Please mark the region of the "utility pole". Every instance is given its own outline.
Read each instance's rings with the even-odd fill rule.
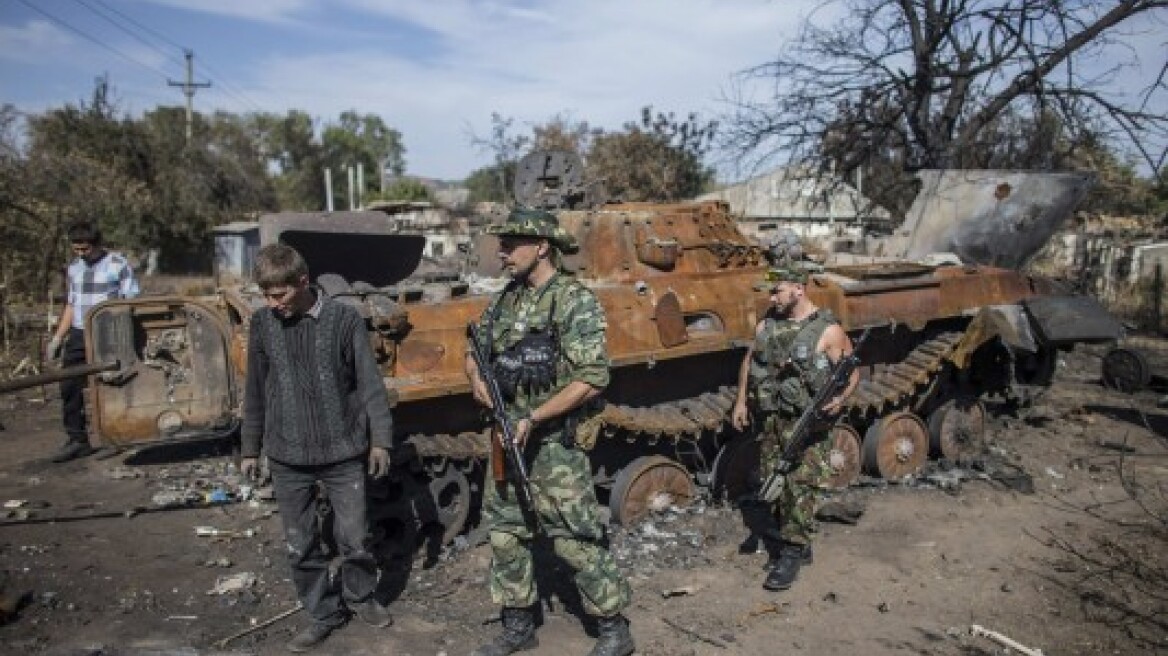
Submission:
[[[187,143],[190,143],[192,136],[193,114],[193,98],[198,88],[207,88],[211,87],[211,82],[194,82],[193,77],[193,51],[190,49],[184,49],[186,64],[186,78],[184,82],[176,82],[172,80],[168,80],[168,86],[176,87],[180,87],[186,97],[186,129],[185,133]]]

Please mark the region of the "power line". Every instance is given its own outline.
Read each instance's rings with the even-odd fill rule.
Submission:
[[[19,0],[20,3],[47,18],[53,22],[67,29],[81,37],[118,56],[129,62],[139,66],[157,74],[164,79],[167,79],[166,73],[158,69],[130,56],[77,28],[65,21],[55,16],[32,4],[27,0]]]
[[[119,16],[128,22],[142,30],[151,34],[157,38],[179,50],[187,50],[186,46],[180,45],[157,31],[139,22],[131,17],[112,7],[102,0],[93,0],[98,4],[109,11]]]
[[[120,23],[109,17],[109,15],[99,10],[88,3],[84,0],[75,0],[75,2],[83,6],[109,23],[138,41],[162,56],[181,66],[183,62],[167,52],[159,48],[156,44],[149,41]]]
[[[257,111],[263,111],[263,107],[258,104],[248,97],[241,88],[229,82],[225,76],[201,60],[196,66],[217,79],[221,89],[228,95],[244,104],[249,105]],[[179,44],[160,32],[142,23],[108,4],[103,0],[91,0],[96,4],[140,30],[151,35],[158,40],[185,52],[188,48]],[[92,11],[101,14],[84,0],[75,0],[81,4],[86,6]],[[148,43],[140,36],[132,34],[136,38],[158,51],[156,46]],[[170,55],[165,55],[177,63],[182,63]],[[121,30],[128,31],[125,27],[118,25]],[[102,17],[112,21],[107,16]]]

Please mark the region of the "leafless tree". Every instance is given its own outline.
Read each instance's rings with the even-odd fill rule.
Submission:
[[[1073,166],[1076,150],[1110,144],[1134,153],[1159,176],[1168,156],[1168,48],[1159,48],[1156,62],[1160,75],[1130,99],[1108,91],[1107,84],[1138,62],[1139,52],[1124,38],[1165,28],[1167,0],[826,0],[803,22],[800,32],[773,60],[742,72],[727,99],[733,109],[721,125],[724,144],[737,161],[802,163],[847,176],[860,169],[878,178],[882,167],[888,184],[904,181],[903,171],[918,168],[1021,166],[1052,169]],[[825,28],[828,16],[840,17]]]

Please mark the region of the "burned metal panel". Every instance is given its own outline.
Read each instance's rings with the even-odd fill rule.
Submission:
[[[904,223],[886,243],[885,254],[914,260],[930,253],[953,252],[966,262],[1016,269],[1030,261],[1071,214],[1082,198],[1095,185],[1095,176],[1089,173],[1048,173],[989,170],[922,170],[917,174],[923,186],[907,215]]]
[[[260,219],[260,244],[285,243],[299,251],[305,259],[313,276],[334,272],[351,282],[361,281],[377,287],[397,284],[415,272],[421,263],[426,243],[424,235],[396,233],[392,218],[382,212],[357,211],[329,213],[284,213],[265,215]]]
[[[158,299],[107,302],[96,307],[87,317],[86,339],[90,358],[97,360],[119,360],[126,375],[109,382],[99,379],[91,392],[94,428],[105,441],[116,444],[227,434],[238,425],[238,395],[228,353],[229,328],[218,310],[211,305],[189,299],[163,297]]]
[[[1023,303],[1045,342],[1053,344],[1065,344],[1079,342],[1103,342],[1117,340],[1123,337],[1124,333],[1123,325],[1109,313],[1094,299],[1084,296],[1043,296],[1027,300]]]

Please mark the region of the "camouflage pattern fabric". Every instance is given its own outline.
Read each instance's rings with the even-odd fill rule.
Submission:
[[[601,545],[603,534],[587,455],[579,448],[565,448],[557,441],[542,441],[529,470],[536,509],[543,529],[552,540],[555,553],[571,566],[586,612],[598,616],[609,616],[622,611],[630,603],[631,589],[608,550]],[[499,485],[489,480],[485,490],[483,512],[491,527],[490,540],[493,554],[489,576],[490,593],[494,602],[509,607],[527,607],[537,602],[530,542],[534,536],[524,520],[510,483]]]
[[[809,545],[818,526],[814,518],[821,492],[832,473],[829,464],[830,443],[822,433],[819,441],[804,452],[801,466],[789,476],[782,493],[775,503],[773,512],[778,521],[781,538],[788,543]],[[777,415],[770,415],[765,419],[764,431],[760,436],[759,480],[764,480],[770,474],[791,437],[790,430],[795,420],[783,418]]]
[[[767,318],[755,337],[748,370],[749,382],[749,396],[753,410],[763,415],[778,412],[787,415],[801,414],[816,392],[826,383],[831,371],[831,364],[826,354],[815,348],[826,329],[837,321],[829,310],[820,310],[807,319],[800,321]]]
[[[632,589],[618,570],[610,553],[601,544],[604,537],[587,454],[572,444],[576,436],[565,436],[563,423],[555,421],[538,427],[528,438],[529,473],[535,506],[544,532],[552,539],[554,551],[576,571],[575,580],[587,612],[599,616],[611,616],[628,606]],[[593,292],[571,277],[558,273],[541,289],[533,290],[514,284],[484,310],[482,326],[491,325],[492,350],[496,354],[514,345],[531,328],[546,330],[552,321],[560,337],[560,354],[555,385],[549,390],[533,394],[521,392],[507,412],[521,417],[542,404],[575,380],[603,389],[609,383],[609,360],[605,344],[606,318]],[[492,550],[489,584],[493,601],[505,606],[524,607],[536,603],[531,550],[532,531],[526,524],[510,483],[500,485],[487,481],[482,512],[489,525]],[[586,420],[588,411],[576,411]]]
[[[537,394],[520,393],[508,411],[513,416],[523,416],[544,403],[574,380],[585,382],[599,389],[606,387],[610,379],[605,337],[607,323],[603,310],[593,292],[569,275],[558,273],[540,289],[530,289],[522,285],[511,285],[485,309],[479,324],[489,328],[493,356],[518,343],[530,329],[548,331],[552,322],[559,336],[560,360],[556,366],[556,382],[550,389]],[[558,438],[560,433],[553,431],[547,438]]]
[[[559,221],[555,215],[545,210],[525,208],[517,208],[511,211],[504,223],[490,226],[486,229],[488,234],[547,238],[556,249],[563,253],[576,253],[579,247],[576,239],[559,225]]]
[[[760,280],[753,285],[755,291],[771,291],[775,289],[780,282],[787,282],[805,284],[808,282],[811,272],[805,268],[795,265],[784,267],[774,267],[770,268],[765,272]]]

